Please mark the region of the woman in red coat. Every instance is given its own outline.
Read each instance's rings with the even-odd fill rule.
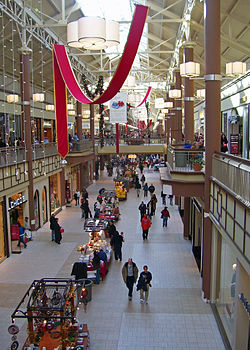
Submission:
[[[147,216],[146,214],[145,214],[141,221],[141,225],[143,232],[142,237],[143,235],[143,240],[147,239],[148,237],[148,231],[151,225],[151,221],[150,220]]]

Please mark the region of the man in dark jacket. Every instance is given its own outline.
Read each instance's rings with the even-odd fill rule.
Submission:
[[[148,189],[148,190],[150,193],[151,198],[154,192],[155,192],[155,188],[153,184],[151,184]]]
[[[146,215],[146,211],[147,207],[146,209],[146,204],[142,201],[138,209],[139,209],[141,217],[140,222],[144,216],[145,213]]]
[[[132,258],[130,258],[129,257],[128,262],[125,263],[122,269],[122,275],[124,282],[126,285],[129,291],[128,296],[130,301],[131,300],[132,300],[133,287],[137,280],[138,276],[138,269],[136,265],[132,260]]]
[[[148,267],[145,265],[143,268],[143,270],[140,275],[137,286],[137,290],[140,290],[140,302],[143,303],[148,304],[149,287],[151,287],[151,285],[150,283],[152,279],[152,274],[148,271]],[[145,292],[145,296],[144,298],[144,294]]]
[[[55,227],[54,225],[55,229],[54,227],[55,231],[55,242],[59,244],[60,244],[61,238],[62,240],[61,228],[59,224],[58,223],[58,218],[55,218]]]
[[[116,232],[116,226],[115,226],[113,221],[110,221],[110,225],[108,229],[108,233],[110,238],[111,239]]]
[[[51,236],[52,237],[51,240],[54,241],[55,241],[55,227],[56,219],[54,214],[52,214],[50,218],[50,222]]]
[[[118,231],[116,231],[112,238],[112,244],[114,248],[115,258],[115,260],[121,259],[119,260],[122,261],[122,244],[124,241],[123,237],[123,233],[122,231],[120,235]]]
[[[96,284],[99,284],[100,282],[100,260],[101,260],[99,256],[98,255],[97,251],[94,251],[94,256],[92,262],[94,271],[95,269],[96,271]]]

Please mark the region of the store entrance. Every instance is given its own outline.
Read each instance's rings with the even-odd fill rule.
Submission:
[[[199,271],[201,270],[201,252],[202,232],[202,212],[201,208],[195,199],[192,200],[191,219],[191,225],[192,251],[194,255]]]

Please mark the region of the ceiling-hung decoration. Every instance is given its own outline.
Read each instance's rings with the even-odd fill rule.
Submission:
[[[65,144],[68,143],[67,126],[66,90],[66,86],[75,99],[84,104],[101,104],[109,100],[115,96],[122,86],[128,75],[131,68],[138,49],[147,15],[148,11],[148,7],[140,5],[136,5],[135,11],[124,51],[114,75],[106,91],[95,101],[90,100],[84,93],[77,82],[64,46],[62,45],[54,45],[53,54],[54,77],[55,101],[55,108],[57,131],[58,153],[64,158],[67,156],[68,145],[66,149]]]
[[[135,107],[131,106],[129,107],[132,108],[137,108],[144,104],[144,101],[145,103],[150,93],[152,88],[150,87],[149,86],[146,94],[142,101],[136,106]]]

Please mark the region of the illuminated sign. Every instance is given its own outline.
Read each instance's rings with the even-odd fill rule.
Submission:
[[[15,208],[20,205],[26,203],[24,202],[28,202],[27,201],[24,196],[21,196],[16,199],[14,200],[9,199],[9,207],[8,211],[9,211]]]

